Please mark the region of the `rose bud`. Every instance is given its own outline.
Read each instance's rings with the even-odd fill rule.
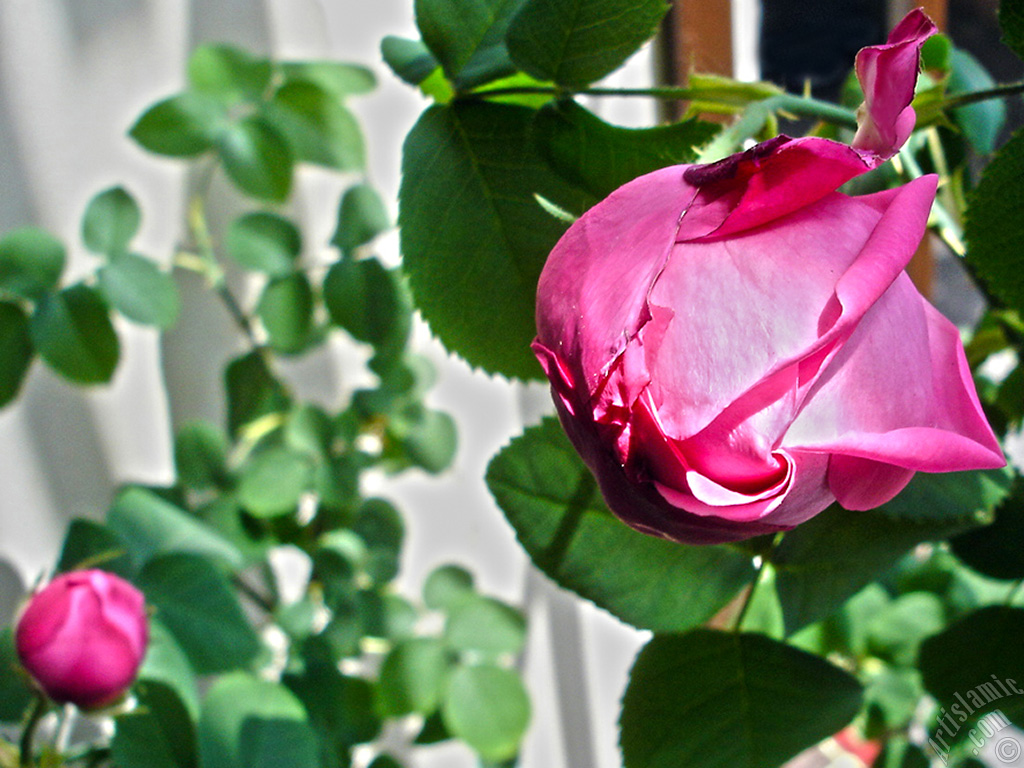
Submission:
[[[94,709],[116,702],[131,685],[145,654],[148,638],[148,624],[144,597],[135,587],[117,576],[101,570],[86,570],[60,574],[31,598],[18,620],[15,637],[16,649],[21,662],[47,696],[59,703],[72,703],[83,709]]]
[[[937,181],[928,175],[898,188],[853,198],[835,190],[846,181],[880,165],[898,151],[914,127],[912,101],[921,45],[936,29],[921,11],[913,11],[893,32],[887,44],[860,50],[855,65],[865,96],[852,146],[821,138],[777,137],[712,165],[669,166],[622,186],[576,221],[551,252],[538,283],[535,352],[547,374],[561,421],[615,514],[635,529],[684,543],[717,543],[788,530],[838,501],[845,509],[864,510],[886,503],[917,473],[1003,467],[1005,459],[981,409],[957,330],[920,295],[904,271],[926,229]]]

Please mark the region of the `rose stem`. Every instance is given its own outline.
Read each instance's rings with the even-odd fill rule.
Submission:
[[[29,768],[32,764],[32,744],[36,728],[48,709],[48,702],[44,694],[38,693],[34,700],[19,743],[20,758],[19,763],[22,768]]]
[[[759,557],[758,569],[750,584],[750,586],[733,628],[734,633],[739,633],[744,619],[753,600],[754,595],[765,571],[768,561],[768,557],[763,555]]]

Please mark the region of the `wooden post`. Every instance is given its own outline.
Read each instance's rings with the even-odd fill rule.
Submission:
[[[733,72],[731,0],[677,0],[668,16],[673,40],[673,57],[676,83],[685,84],[688,72],[693,70],[730,76]]]

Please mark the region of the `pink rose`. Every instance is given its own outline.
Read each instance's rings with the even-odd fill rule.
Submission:
[[[99,570],[84,570],[59,575],[30,599],[18,622],[15,637],[17,652],[23,665],[47,695],[56,702],[69,702],[86,709],[101,707],[115,702],[131,685],[145,654],[148,638],[147,614],[143,595],[133,586],[115,575]]]
[[[903,271],[924,234],[937,180],[929,175],[899,188],[854,198],[835,191],[841,184],[891,158],[910,134],[920,47],[935,28],[922,11],[914,11],[894,30],[887,44],[861,50],[856,70],[866,95],[852,147],[822,138],[778,137],[709,166],[670,166],[623,185],[577,221],[554,248],[539,279],[535,351],[550,380],[557,409],[569,437],[594,474],[612,511],[638,530],[686,543],[720,543],[790,529],[836,502],[851,510],[870,509],[893,498],[915,473],[1001,467],[1005,460],[978,401],[956,328],[926,302]]]

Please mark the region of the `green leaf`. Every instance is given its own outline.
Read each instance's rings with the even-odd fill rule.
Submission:
[[[398,572],[401,548],[404,537],[404,522],[399,512],[388,502],[383,499],[373,498],[365,501],[360,508],[351,529],[363,539],[367,549],[366,571],[375,582],[382,584],[393,580]]]
[[[31,300],[37,300],[57,287],[66,262],[66,254],[63,244],[46,231],[33,227],[23,227],[9,232],[0,239],[0,292]]]
[[[275,446],[264,450],[253,456],[241,470],[237,491],[239,501],[248,512],[257,517],[274,517],[294,512],[303,493],[308,490],[312,479],[312,466],[305,455],[283,446]]]
[[[1009,47],[1014,50],[1020,58],[1024,59],[1024,4],[1019,0],[1003,0],[999,4],[999,21],[1002,32],[1002,41]]]
[[[937,71],[945,74],[951,67],[951,62],[953,46],[949,37],[942,33],[937,33],[927,39],[921,49],[920,54],[920,68],[927,72]]]
[[[167,273],[160,269],[150,260],[134,254],[124,253],[117,256],[98,271],[99,286],[110,305],[125,317],[138,323],[166,329],[172,326],[177,318],[180,307],[178,291],[174,279]]]
[[[38,300],[30,325],[31,338],[39,354],[50,367],[70,381],[81,384],[107,383],[112,377],[119,359],[119,341],[111,322],[107,305],[96,290],[83,284],[78,284],[55,293],[47,294]]]
[[[82,224],[82,235],[85,246],[95,253],[107,255],[125,252],[128,245],[137,232],[141,222],[141,211],[136,201],[123,187],[118,186],[107,189],[93,197],[87,205]]]
[[[343,104],[338,95],[313,82],[296,80],[287,83],[277,90],[267,106],[265,113],[289,143],[296,159],[338,170],[362,170],[365,165],[365,149],[363,137],[356,119]]]
[[[364,95],[373,91],[376,87],[376,78],[372,70],[360,65],[328,60],[285,62],[280,65],[286,80],[302,80],[315,83],[324,89],[340,97]]]
[[[750,556],[723,546],[687,546],[639,533],[612,516],[602,500],[592,476],[584,466],[556,420],[551,417],[514,440],[491,461],[486,474],[487,484],[533,562],[549,577],[634,626],[659,632],[682,631],[704,623],[721,609],[753,578],[754,570]]]
[[[939,517],[930,521],[891,516],[880,510],[848,511],[835,505],[786,534],[770,557],[776,572],[776,586],[782,606],[787,631],[791,633],[830,614],[842,603],[895,564],[899,556],[918,543],[943,539],[974,526],[973,510],[965,510],[961,518]]]
[[[261,294],[256,311],[267,333],[270,345],[277,351],[285,354],[300,352],[309,345],[313,328],[314,296],[309,282],[304,273],[297,272],[269,281]]]
[[[294,159],[290,146],[277,128],[265,119],[255,115],[242,118],[217,136],[217,146],[227,175],[242,192],[256,199],[280,202],[286,200],[290,192]]]
[[[212,149],[217,138],[228,126],[228,116],[223,106],[210,97],[196,93],[181,93],[153,105],[143,113],[129,131],[129,135],[145,149],[156,154],[174,157],[192,157]]]
[[[5,627],[0,632],[0,722],[12,723],[21,721],[33,696],[33,690],[27,674],[21,667],[15,647],[13,627]]]
[[[242,100],[255,101],[263,96],[270,82],[272,70],[269,60],[255,57],[243,50],[227,45],[200,45],[190,56],[187,67],[188,79],[192,89],[230,105]]]
[[[514,66],[509,58],[505,37],[509,23],[516,12],[523,4],[524,0],[415,0],[416,22],[426,45],[441,64],[445,72],[459,90],[465,89],[514,72]]]
[[[489,103],[457,103],[428,109],[412,129],[404,145],[399,217],[404,264],[419,310],[446,347],[486,371],[519,378],[541,378],[541,371],[529,348],[535,334],[534,309],[537,280],[547,256],[566,226],[553,218],[536,203],[536,193],[570,210],[582,208],[582,197],[547,169],[529,137],[533,111],[522,107]]]
[[[81,518],[72,520],[66,532],[57,566],[58,573],[95,567],[114,573],[128,579],[135,570],[125,542],[107,526],[96,521]]]
[[[402,425],[399,437],[405,452],[412,463],[430,473],[437,474],[449,468],[455,459],[457,444],[457,428],[453,418],[447,413],[430,409],[416,409],[416,417]]]
[[[238,668],[250,662],[259,650],[258,638],[246,618],[228,581],[209,560],[197,555],[184,553],[172,553],[153,557],[143,568],[137,581],[150,603],[156,607],[158,617],[174,635],[196,672],[200,674],[216,673]]]
[[[396,354],[404,347],[411,329],[411,309],[408,297],[397,271],[387,269],[375,258],[355,261],[344,259],[334,263],[326,275],[323,285],[323,297],[332,322],[343,328],[356,340],[371,344],[385,353]]]
[[[292,411],[285,426],[284,440],[286,445],[307,455],[314,462],[326,461],[334,454],[334,434],[335,426],[331,417],[321,408],[310,403],[299,403]]]
[[[183,510],[148,490],[140,487],[128,487],[117,495],[107,515],[107,524],[127,545],[137,567],[141,567],[154,556],[171,552],[188,552],[216,560],[234,569],[242,567],[242,557],[237,548]]]
[[[1019,726],[1024,724],[1024,646],[1020,641],[1024,628],[1024,609],[1001,606],[991,606],[969,614],[939,634],[929,638],[922,644],[918,662],[926,689],[961,723],[997,709]],[[945,735],[951,739],[957,735],[946,728]]]
[[[378,707],[384,717],[397,717],[412,713],[429,715],[437,709],[441,698],[443,683],[451,665],[444,644],[435,638],[421,637],[410,639],[395,645],[389,652],[381,665],[377,688]]]
[[[241,428],[256,419],[274,413],[284,413],[290,407],[290,399],[282,384],[271,373],[263,356],[256,350],[233,360],[226,368],[225,375],[228,405],[228,431],[231,436],[237,436]]]
[[[555,96],[553,84],[547,81],[541,81],[523,72],[517,73],[491,81],[474,89],[472,93],[490,102],[523,106],[534,109],[538,109],[555,100]],[[503,91],[510,89],[520,89],[524,90],[541,89],[537,92],[507,93],[492,93],[496,91]]]
[[[508,29],[507,44],[512,59],[520,69],[539,79],[549,80],[568,87],[582,87],[602,78],[622,65],[643,43],[654,35],[670,5],[664,0],[528,0],[517,13]]]
[[[280,684],[258,679],[242,672],[232,672],[219,679],[211,688],[204,702],[198,726],[200,764],[208,768],[267,768],[277,766],[292,768],[318,768],[316,738],[307,720],[307,714],[300,701],[286,688]]]
[[[451,564],[445,564],[434,569],[426,578],[423,589],[423,599],[426,606],[432,610],[450,611],[468,599],[474,597],[474,582],[472,574],[464,568]]]
[[[950,543],[954,553],[965,563],[979,573],[998,579],[1015,579],[1024,578],[1024,551],[1019,544],[1024,538],[1024,482],[1019,477],[1011,494],[996,511],[994,521],[989,525],[968,531],[952,539]]]
[[[18,304],[0,301],[0,409],[16,398],[32,361],[34,353],[29,330],[29,319],[25,312]]]
[[[953,120],[976,151],[983,154],[990,154],[995,150],[998,139],[1006,120],[1006,106],[1002,100],[993,99],[960,107],[952,111]],[[966,51],[957,48],[952,50],[952,68],[947,85],[947,93],[951,95],[991,89],[997,84],[979,61]]]
[[[244,215],[233,221],[227,233],[226,244],[228,254],[245,268],[264,273],[272,277],[282,277],[292,273],[302,248],[301,235],[295,224],[285,217],[265,212],[255,212]]]
[[[930,755],[925,753],[923,749],[914,744],[908,742],[906,738],[900,737],[891,737],[885,742],[882,752],[875,762],[873,768],[925,768],[930,768],[932,764]],[[959,765],[954,768],[968,768],[967,766]]]
[[[627,129],[608,124],[571,100],[550,103],[538,112],[534,125],[534,137],[541,154],[559,175],[597,198],[603,198],[623,184],[641,175],[670,165],[695,161],[696,150],[720,130],[720,126],[697,120],[689,120],[648,129]]]
[[[626,768],[737,768],[776,768],[792,756],[842,729],[855,716],[861,704],[861,685],[847,673],[820,658],[759,635],[696,630],[683,635],[656,635],[637,656],[622,703],[620,743]]]
[[[514,609],[494,599],[481,596],[475,596],[460,602],[451,609],[445,627],[444,638],[449,647],[458,652],[478,655],[487,659],[496,659],[504,655],[516,655],[522,650],[526,637],[526,624],[522,615]]]
[[[969,198],[964,233],[968,245],[967,260],[992,293],[1016,310],[1024,309],[1024,271],[1020,267],[1017,245],[1024,240],[1024,218],[1019,215],[1024,206],[1024,193],[1020,181],[1024,174],[1024,130],[1017,132],[995,155],[983,172],[979,184]]]
[[[450,675],[442,700],[442,715],[445,726],[454,737],[462,739],[484,759],[499,762],[515,756],[530,719],[530,704],[528,696],[518,675],[512,670],[485,664],[458,666]]]
[[[352,746],[373,740],[380,733],[381,723],[373,708],[373,688],[366,679],[342,675],[333,664],[309,663],[302,674],[285,674],[282,681],[301,701],[308,713],[310,724],[319,736],[322,755],[331,754],[336,761],[346,754]],[[322,759],[322,764],[325,768],[333,763]]]
[[[197,719],[199,711],[199,698],[195,675],[185,653],[171,632],[156,617],[149,617],[149,638],[146,655],[138,673],[138,679],[144,681],[156,681],[172,687],[177,693],[192,719]]]
[[[199,508],[196,513],[208,526],[234,545],[243,554],[246,564],[250,566],[265,563],[269,550],[280,543],[265,527],[252,525],[251,521],[242,509],[234,494],[224,493],[215,496]]]
[[[192,490],[204,490],[208,488],[222,486],[226,480],[226,465],[229,447],[226,437],[222,431],[210,423],[199,421],[185,424],[179,431],[176,437],[174,449],[176,472],[179,483]]]
[[[418,86],[422,83],[433,73],[440,68],[440,64],[423,42],[389,35],[384,38],[381,43],[381,51],[383,60],[397,76],[410,85]]]
[[[196,768],[196,734],[189,712],[172,688],[157,682],[143,682],[136,687],[138,706],[129,712],[117,716],[114,737],[111,743],[112,758],[119,768]]]
[[[920,472],[916,474],[904,490],[880,509],[887,514],[910,521],[942,525],[973,520],[980,522],[990,518],[990,513],[1009,495],[1014,477],[1013,471],[1008,468],[991,470],[932,474]]]
[[[384,203],[375,189],[367,184],[358,184],[347,189],[341,200],[339,209],[337,226],[330,242],[346,253],[360,246],[368,243],[390,227],[390,218]]]
[[[447,731],[439,710],[426,718],[420,731],[413,743],[417,745],[426,745],[439,743],[451,739],[451,734]]]
[[[915,663],[918,647],[925,638],[942,630],[946,624],[945,609],[940,599],[929,592],[912,592],[900,596],[875,615],[866,628],[868,646],[873,654],[900,666],[911,667]]]
[[[924,693],[920,680],[920,675],[916,669],[901,669],[884,666],[877,674],[870,679],[865,691],[866,708],[871,719],[882,733],[902,730],[910,723],[920,705]]]

